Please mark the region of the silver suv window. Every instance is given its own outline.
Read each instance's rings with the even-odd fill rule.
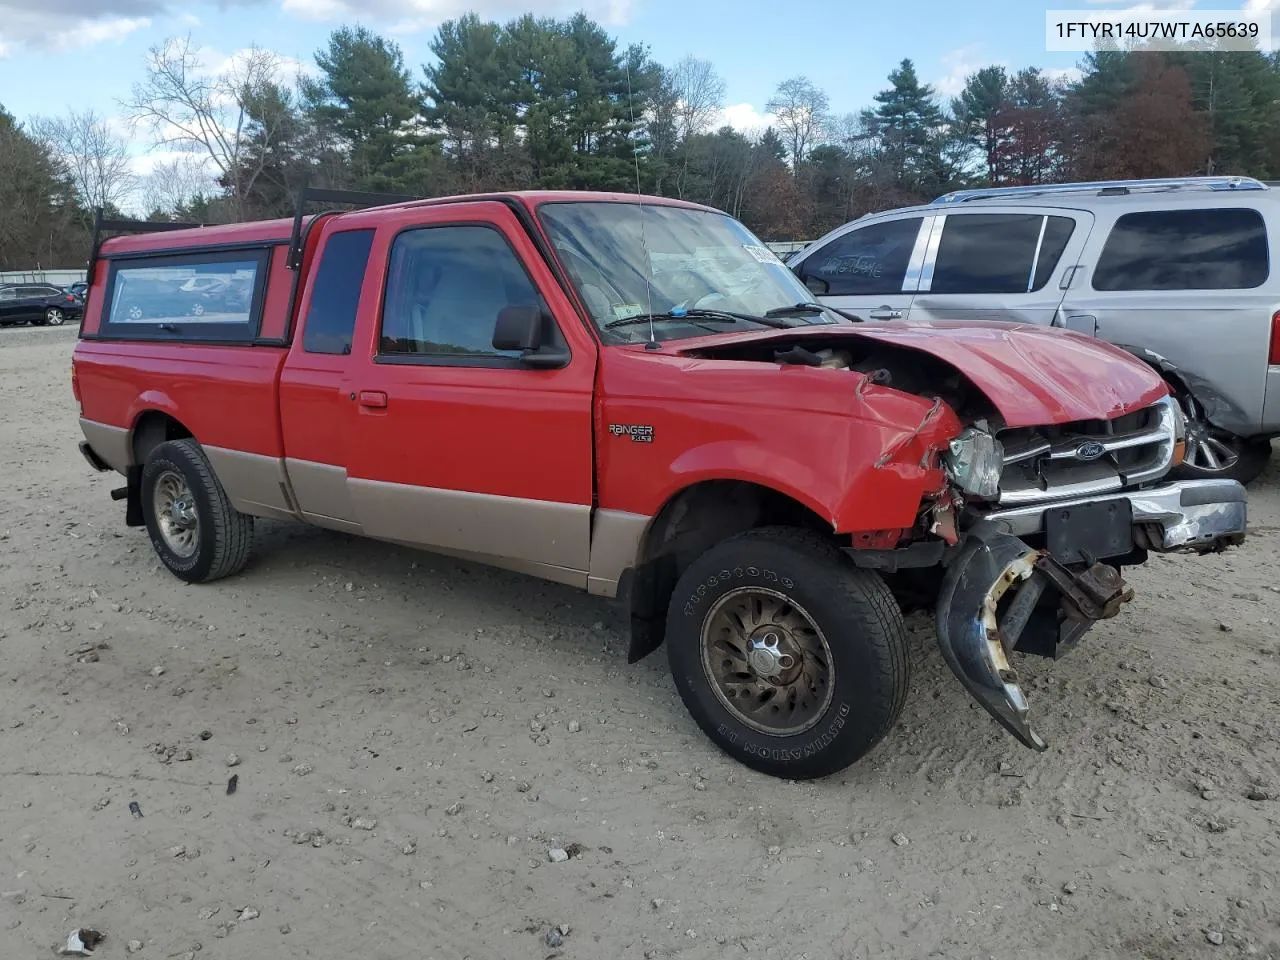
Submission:
[[[1149,291],[1251,289],[1262,285],[1269,276],[1269,252],[1264,220],[1256,210],[1239,208],[1149,211],[1120,216],[1107,239],[1094,272],[1092,286],[1099,291]]]
[[[943,227],[930,287],[931,293],[964,294],[1028,293],[1043,288],[1055,269],[1076,225],[1072,218],[1034,214],[964,214],[948,216]]]
[[[901,293],[904,288],[904,281],[923,218],[912,217],[873,224],[855,229],[834,240],[804,260],[799,271],[801,281],[813,278],[823,281],[827,286],[822,295],[847,296]]]

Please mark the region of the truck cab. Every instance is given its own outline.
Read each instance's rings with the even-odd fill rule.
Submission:
[[[315,190],[301,195],[295,219],[214,227],[108,224],[118,236],[96,239],[85,315],[72,366],[89,464],[124,475],[125,523],[145,528],[162,563],[180,579],[208,583],[240,572],[250,560],[255,518],[300,522],[503,567],[622,601],[632,622],[631,661],[665,645],[677,690],[711,740],[742,762],[776,776],[826,776],[859,758],[887,734],[902,707],[908,677],[901,603],[923,591],[936,613],[940,648],[958,677],[995,719],[1029,747],[1044,749],[1013,667],[1014,652],[1059,654],[1133,596],[1121,573],[1153,551],[1220,550],[1244,538],[1247,499],[1236,481],[1163,482],[1185,447],[1181,416],[1160,376],[1125,351],[1069,331],[975,323],[866,325],[812,301],[805,288],[743,224],[712,208],[662,198],[620,194],[540,192],[385,202]],[[211,278],[253,293],[196,315],[172,294]],[[304,204],[318,200],[366,208],[306,216]]]

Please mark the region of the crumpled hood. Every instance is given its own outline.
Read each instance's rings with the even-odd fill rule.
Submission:
[[[987,395],[1010,426],[1037,426],[1091,419],[1110,419],[1150,405],[1169,392],[1165,382],[1153,368],[1117,346],[1072,331],[1031,325],[964,322],[910,322],[858,325],[855,335],[925,352],[956,367]]]
[[[846,337],[874,341],[926,353],[956,368],[987,396],[1010,427],[1044,426],[1094,419],[1111,419],[1150,405],[1169,392],[1163,380],[1152,367],[1117,346],[1068,330],[1032,325],[974,321],[897,321],[886,323],[865,322],[849,326],[821,325],[680,342],[677,353],[747,341]]]

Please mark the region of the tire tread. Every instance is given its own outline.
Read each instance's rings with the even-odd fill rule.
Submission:
[[[193,582],[210,582],[236,574],[244,568],[250,557],[253,544],[254,522],[252,517],[239,512],[233,506],[197,441],[189,438],[164,442],[154,451],[163,455],[167,448],[173,457],[184,459],[197,480],[191,493],[204,499],[209,506],[212,519],[213,558],[206,572],[195,577]]]
[[[911,670],[907,654],[905,625],[902,612],[886,583],[876,573],[856,568],[834,543],[818,533],[794,526],[759,527],[727,538],[689,565],[692,571],[709,562],[710,554],[769,545],[787,551],[792,568],[802,576],[808,566],[812,579],[832,586],[840,595],[835,604],[845,611],[855,633],[865,638],[865,662],[873,694],[870,713],[875,725],[862,727],[857,737],[831,743],[827,749],[803,762],[761,763],[741,757],[742,761],[765,772],[794,779],[808,779],[834,774],[858,759],[886,736],[898,719],[906,702]],[[670,628],[667,643],[672,642]]]

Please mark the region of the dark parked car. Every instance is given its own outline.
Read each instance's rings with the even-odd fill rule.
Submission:
[[[38,325],[60,326],[70,320],[78,320],[83,310],[83,302],[73,294],[52,284],[29,283],[25,284],[9,284],[0,286],[0,326],[28,323]]]

